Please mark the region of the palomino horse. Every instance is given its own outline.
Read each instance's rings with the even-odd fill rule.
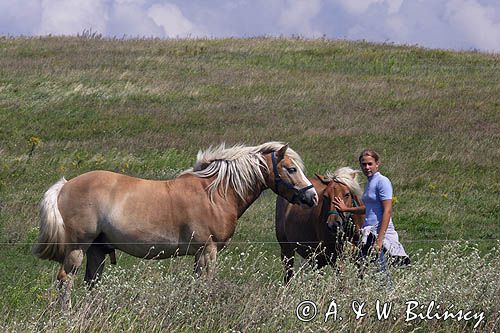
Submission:
[[[314,259],[317,267],[321,268],[328,264],[334,265],[338,255],[342,253],[345,239],[353,240],[363,223],[364,215],[356,215],[348,216],[336,210],[333,203],[335,197],[341,197],[347,206],[351,207],[357,204],[362,193],[357,177],[358,171],[347,167],[336,170],[333,174],[329,173],[324,176],[318,176],[310,179],[319,196],[319,204],[312,208],[304,208],[291,204],[277,197],[276,206],[276,235],[281,247],[281,257],[285,270],[285,283],[289,282],[293,275],[294,257],[296,251],[305,259]]]
[[[68,181],[62,179],[47,191],[41,203],[41,218],[38,242],[32,252],[40,258],[58,261],[61,265],[57,278],[59,282],[60,296],[63,308],[69,308],[72,277],[82,264],[83,256],[87,255],[85,281],[91,285],[102,273],[106,253],[114,253],[115,248],[137,257],[149,259],[161,259],[177,255],[195,255],[195,272],[199,277],[204,269],[210,277],[217,252],[226,245],[234,233],[237,220],[265,189],[269,188],[290,202],[314,206],[318,201],[318,194],[303,172],[303,164],[300,156],[286,145],[276,142],[269,142],[255,147],[237,146],[226,149],[224,145],[199,152],[194,168],[187,170],[173,180],[161,181],[145,180],[105,171],[88,172]]]

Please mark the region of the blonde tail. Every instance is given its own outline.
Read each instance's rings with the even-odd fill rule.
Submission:
[[[65,229],[63,220],[58,207],[58,197],[61,190],[67,181],[63,178],[49,188],[45,194],[43,199],[40,204],[40,214],[41,218],[39,228],[39,234],[38,241],[33,248],[33,254],[42,259],[48,259],[62,262],[64,258]]]

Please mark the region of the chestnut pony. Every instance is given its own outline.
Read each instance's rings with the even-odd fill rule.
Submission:
[[[294,256],[296,252],[305,259],[313,260],[318,269],[328,264],[334,265],[338,256],[342,253],[344,241],[349,240],[354,243],[359,236],[359,232],[364,220],[364,215],[347,215],[337,211],[334,206],[333,201],[334,196],[342,198],[347,206],[351,207],[360,203],[359,198],[363,194],[358,181],[358,171],[345,167],[337,170],[333,173],[328,172],[325,176],[316,175],[317,178],[310,179],[319,196],[319,204],[312,208],[305,208],[290,204],[281,198],[277,198],[276,205],[276,218],[275,223],[277,239],[281,248],[281,258],[283,262],[285,271],[285,284],[293,277]]]
[[[160,259],[180,255],[195,255],[195,271],[198,276],[204,271],[211,277],[217,254],[229,241],[235,230],[237,220],[265,189],[269,188],[289,202],[313,206],[318,203],[318,194],[303,172],[303,163],[299,155],[286,145],[276,142],[269,142],[255,147],[239,146],[226,148],[224,144],[199,152],[194,167],[185,171],[175,179],[163,181],[146,180],[106,171],[94,171],[83,174],[67,181],[63,178],[46,192],[40,206],[41,218],[38,242],[33,249],[33,253],[40,258],[54,260],[62,264],[57,277],[59,282],[60,300],[64,309],[70,307],[70,294],[73,276],[82,264],[83,256],[87,256],[85,281],[92,285],[102,273],[106,254],[110,253],[112,264],[114,260],[114,250],[118,249],[136,257],[151,259]]]

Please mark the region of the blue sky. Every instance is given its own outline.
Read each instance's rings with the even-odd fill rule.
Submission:
[[[432,48],[479,51],[500,53],[500,0],[190,0],[0,0],[0,35],[8,36],[73,35],[89,30],[100,33],[107,37],[156,37],[165,38],[210,37],[300,36],[306,38],[324,37],[334,39],[362,40],[415,45]]]

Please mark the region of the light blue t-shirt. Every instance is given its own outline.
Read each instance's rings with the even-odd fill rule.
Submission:
[[[376,226],[378,228],[383,216],[383,210],[382,201],[392,199],[393,192],[392,185],[389,179],[378,172],[373,175],[374,176],[369,177],[362,197],[366,209],[365,214],[365,222],[363,227],[370,226]],[[389,224],[389,228],[393,229],[392,218]]]

